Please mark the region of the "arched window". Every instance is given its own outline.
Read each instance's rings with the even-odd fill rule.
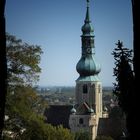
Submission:
[[[87,84],[84,84],[83,87],[83,93],[88,93],[88,89]]]
[[[83,124],[84,122],[83,118],[80,118],[79,120],[79,124]]]
[[[101,93],[101,85],[98,85],[98,93]]]

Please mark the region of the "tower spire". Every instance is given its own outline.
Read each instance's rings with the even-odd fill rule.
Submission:
[[[89,9],[89,0],[85,0],[87,1],[87,10],[86,14],[85,23],[89,23],[90,22]]]
[[[86,0],[87,9],[86,10],[86,16],[84,22],[84,26],[83,24],[82,29],[83,35],[81,36],[94,36],[93,33],[93,28],[91,24],[90,16],[89,11],[89,0]]]
[[[87,7],[85,20],[84,23],[84,24],[81,29],[82,29],[81,42],[82,40],[82,54],[81,58],[77,64],[76,68],[78,73],[80,74],[80,78],[86,77],[84,78],[90,78],[90,76],[95,77],[93,78],[97,80],[98,74],[101,71],[100,64],[97,63],[95,59],[95,54],[94,37],[94,31],[90,20],[89,11],[89,0],[86,0]]]
[[[82,129],[83,131],[88,132],[91,136],[91,140],[95,140],[96,139],[99,121],[99,117],[102,117],[102,89],[100,79],[98,75],[101,70],[100,64],[96,61],[94,48],[95,50],[94,41],[94,31],[91,22],[89,14],[90,9],[89,8],[89,1],[91,0],[86,0],[86,16],[85,14],[84,24],[81,29],[82,31],[81,40],[82,44],[81,49],[81,57],[76,66],[76,69],[79,74],[79,76],[77,80],[76,81],[76,85],[75,90],[76,98],[75,107],[72,108],[69,120],[69,125],[72,132],[78,132]]]

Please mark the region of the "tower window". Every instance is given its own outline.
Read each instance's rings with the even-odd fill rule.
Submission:
[[[86,83],[84,86],[83,84],[83,93],[87,93],[88,92],[88,88]]]
[[[98,92],[101,93],[101,87],[102,86],[98,85]]]
[[[83,124],[84,122],[83,118],[80,118],[79,120],[79,124]]]

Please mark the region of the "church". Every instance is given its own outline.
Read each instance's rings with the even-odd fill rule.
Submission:
[[[55,126],[59,125],[63,125],[64,128],[67,128],[71,130],[71,132],[87,132],[91,135],[91,140],[95,140],[98,135],[110,136],[115,137],[121,134],[121,133],[124,128],[125,124],[109,117],[107,110],[103,110],[102,93],[102,83],[98,75],[101,71],[101,67],[97,60],[96,61],[95,53],[94,34],[94,30],[91,23],[90,16],[90,7],[89,0],[86,0],[86,14],[84,22],[84,24],[81,29],[82,30],[81,41],[81,57],[79,61],[76,66],[76,69],[79,74],[79,76],[77,80],[76,79],[75,94],[75,100],[76,98],[75,104],[71,105],[50,105],[49,109],[46,109],[45,113],[44,113],[47,119],[46,122],[51,124]],[[118,132],[118,123],[120,127]],[[123,119],[122,120],[124,123]]]
[[[75,93],[76,97],[76,103],[71,110],[71,113],[69,119],[69,125],[72,132],[82,131],[86,131],[90,133],[92,137],[92,140],[95,140],[97,134],[99,118],[103,118],[102,107],[102,84],[98,75],[100,73],[101,69],[100,65],[96,60],[95,55],[94,34],[94,30],[91,23],[89,12],[89,0],[87,0],[87,7],[85,21],[84,19],[84,24],[81,29],[82,31],[81,40],[82,44],[81,57],[79,61],[76,66],[76,69],[79,74],[79,78],[76,81]]]

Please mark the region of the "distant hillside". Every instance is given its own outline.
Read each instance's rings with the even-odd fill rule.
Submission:
[[[58,94],[56,93],[62,94],[64,94],[67,95],[65,94],[70,95],[75,94],[75,87],[73,86],[45,86],[47,87],[43,86],[38,86],[37,89],[38,92],[40,93],[44,93],[55,94],[53,93]],[[106,93],[111,92],[112,94],[113,87],[109,86],[105,86],[107,87],[103,87],[103,93]]]
[[[103,87],[103,91],[112,91],[113,89],[113,87],[111,86],[105,86],[107,87]]]

